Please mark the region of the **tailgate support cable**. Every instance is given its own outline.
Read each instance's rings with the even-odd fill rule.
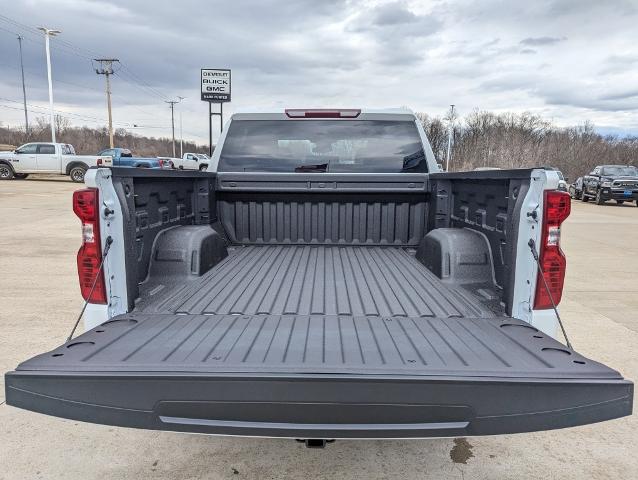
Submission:
[[[110,247],[113,242],[112,236],[108,236],[105,241],[105,246],[104,250],[99,267],[92,285],[89,293],[86,299],[78,317],[66,341],[69,342],[72,338],[86,309],[92,294],[96,286],[98,278],[101,273],[103,269],[105,259],[110,249]]]
[[[566,342],[567,347],[573,350],[573,348],[570,342],[565,329],[552,294],[550,290],[542,268],[538,254],[535,247],[535,243],[533,239],[529,239],[528,245],[537,264],[544,284],[545,289],[547,293],[560,326],[561,330]]]

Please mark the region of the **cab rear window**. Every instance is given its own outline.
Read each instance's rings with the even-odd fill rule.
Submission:
[[[414,121],[348,120],[237,120],[232,122],[221,152],[218,171],[235,172],[269,172],[310,173],[314,172],[343,173],[347,172],[376,173],[427,172],[427,166],[423,146]]]

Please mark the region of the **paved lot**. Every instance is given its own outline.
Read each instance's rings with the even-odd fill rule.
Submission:
[[[494,437],[408,441],[340,441],[322,450],[308,450],[290,440],[220,438],[141,431],[79,423],[30,413],[2,405],[0,409],[0,479],[49,478],[306,478],[513,478],[571,479],[638,478],[638,457],[634,451],[638,440],[638,417],[560,431]],[[80,241],[79,223],[71,211],[71,193],[78,186],[58,177],[0,183],[0,373],[14,368],[19,361],[63,343],[81,306],[74,258]],[[563,247],[568,256],[568,276],[562,309],[574,348],[621,371],[627,377],[638,381],[638,209],[634,206],[598,205],[575,203],[563,235]],[[0,401],[4,400],[4,384],[1,380]]]

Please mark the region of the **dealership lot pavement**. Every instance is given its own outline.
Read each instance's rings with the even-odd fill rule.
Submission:
[[[408,441],[339,441],[322,450],[310,450],[290,440],[224,438],[142,431],[87,424],[44,416],[0,405],[0,479],[49,478],[349,478],[546,478],[638,478],[638,455],[634,452],[638,439],[638,417],[631,417],[600,424],[558,431],[494,437]],[[62,177],[37,177],[22,181],[0,182],[0,372],[11,370],[22,360],[60,345],[68,334],[81,305],[74,258],[80,241],[79,222],[71,211],[71,192],[78,187]],[[561,308],[572,343],[580,353],[608,364],[636,382],[638,375],[638,208],[633,204],[599,206],[574,201],[571,218],[565,223],[562,244],[568,258],[567,280]],[[0,403],[4,398],[4,382],[1,378]]]

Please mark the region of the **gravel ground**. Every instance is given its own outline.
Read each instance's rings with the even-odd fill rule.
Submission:
[[[638,457],[634,451],[638,440],[638,423],[636,416],[588,426],[549,432],[492,437],[406,441],[339,441],[322,450],[307,449],[291,440],[224,438],[135,430],[80,423],[41,415],[2,405],[0,409],[0,479],[115,478],[234,478],[391,478],[513,478],[571,479],[638,478]],[[81,306],[74,258],[80,241],[79,222],[71,212],[71,192],[78,187],[62,177],[32,177],[23,181],[0,182],[0,371],[11,370],[22,360],[63,343]],[[574,202],[572,215],[563,230],[563,247],[568,257],[567,283],[561,309],[572,343],[579,352],[617,369],[630,379],[638,380],[638,283],[635,276],[638,271],[638,209],[633,205],[597,205]],[[0,402],[4,401],[4,382],[0,377]]]

